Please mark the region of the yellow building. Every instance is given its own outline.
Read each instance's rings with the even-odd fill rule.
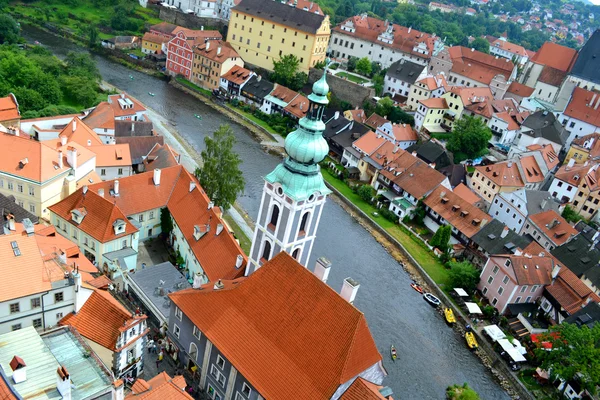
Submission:
[[[512,192],[516,190],[525,188],[525,184],[522,179],[517,163],[510,161],[484,166],[480,166],[476,167],[469,183],[469,187],[486,201],[490,204],[496,194],[502,192]]]
[[[576,164],[583,164],[587,161],[595,161],[600,159],[600,133],[593,133],[573,140],[563,164],[568,164],[569,160],[573,159]]]
[[[194,48],[194,54],[191,80],[196,84],[208,90],[213,90],[219,87],[221,76],[227,73],[232,67],[236,66],[243,67],[245,62],[242,59],[229,43],[218,40],[208,40],[205,43]]]
[[[308,73],[309,69],[317,63],[325,60],[330,36],[330,25],[329,16],[325,16],[316,4],[302,1],[295,6],[270,0],[242,0],[231,12],[227,40],[247,63],[269,70],[273,70],[273,61],[277,61],[283,56],[290,54],[295,54],[300,61],[299,71]]]

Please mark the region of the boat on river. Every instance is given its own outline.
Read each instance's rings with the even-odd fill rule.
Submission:
[[[203,118],[198,114],[194,114],[194,117],[201,120]]]
[[[441,302],[437,297],[430,293],[424,293],[423,296],[424,299],[433,306],[436,307],[440,305],[441,303]]]
[[[478,348],[478,344],[473,332],[469,331],[470,332],[465,333],[465,339],[467,343],[467,346],[471,349],[476,349]]]
[[[445,318],[448,324],[452,324],[456,322],[456,318],[451,308],[447,307],[448,308],[444,308],[444,312]]]
[[[394,362],[396,361],[397,357],[397,353],[396,349],[394,345],[391,345],[391,357]]]
[[[149,95],[153,97],[155,96],[155,94],[151,92],[148,92]]]
[[[418,293],[423,294],[424,291],[422,287],[414,282],[410,284],[411,287],[418,292]]]

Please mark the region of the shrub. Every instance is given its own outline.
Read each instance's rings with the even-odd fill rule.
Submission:
[[[368,185],[363,185],[358,188],[356,192],[361,199],[366,202],[370,203],[375,195],[376,193],[375,189],[372,186]]]
[[[488,305],[484,307],[483,307],[482,311],[485,318],[488,319],[492,318],[493,317],[495,313],[495,309],[493,306],[489,305]]]
[[[396,223],[398,222],[399,218],[396,214],[389,209],[387,208],[381,208],[379,212],[381,216],[385,218],[387,220]]]

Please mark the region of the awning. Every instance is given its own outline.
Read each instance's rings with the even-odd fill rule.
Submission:
[[[467,292],[464,289],[460,288],[454,288],[454,290],[459,296],[463,297],[467,297],[469,296]]]
[[[495,342],[499,340],[507,338],[506,337],[506,336],[502,330],[496,325],[491,325],[483,328],[487,335]]]
[[[479,306],[475,303],[469,302],[465,302],[465,304],[467,307],[470,314],[483,314]]]
[[[526,348],[522,346],[519,340],[515,339],[513,339],[513,345],[514,345],[516,350],[519,351],[520,354],[525,355],[527,352]]]
[[[501,339],[496,342],[503,348],[503,350],[509,355],[513,361],[518,362],[522,362],[526,361],[525,357],[510,343],[508,339]]]

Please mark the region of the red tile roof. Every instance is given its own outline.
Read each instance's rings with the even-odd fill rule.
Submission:
[[[370,131],[355,141],[352,145],[363,153],[367,155],[371,155],[387,141],[383,137],[379,136],[374,132]]]
[[[138,378],[133,385],[131,389],[131,393],[124,398],[127,400],[141,399],[148,400],[190,400],[194,399],[185,391],[187,385],[185,379],[181,375],[171,378],[166,372],[162,372],[148,381]]]
[[[251,75],[252,71],[239,66],[233,66],[227,73],[223,74],[221,78],[225,79],[238,85],[240,85],[246,81]]]
[[[170,38],[166,36],[153,33],[150,32],[146,32],[142,37],[142,41],[147,41],[152,43],[161,44],[168,42]]]
[[[377,40],[378,36],[386,31],[388,22],[371,17],[359,15],[347,19],[332,29],[332,32],[359,38],[363,40],[375,43],[379,46],[388,47],[405,53],[414,55],[418,57],[429,59],[433,52],[434,44],[436,39],[428,33],[421,32],[415,29],[393,24],[394,42],[390,44]],[[428,54],[423,54],[414,50],[421,43],[425,44]],[[352,23],[355,29],[354,33],[342,29],[343,25]]]
[[[550,42],[545,42],[535,55],[531,59],[532,62],[539,64],[546,65],[564,72],[570,71],[577,57],[577,51],[573,49]]]
[[[107,102],[100,102],[84,120],[86,125],[93,129],[107,129],[114,130],[115,128],[114,112],[112,106]]]
[[[0,378],[0,400],[14,400],[18,399],[10,388],[8,383],[1,377]]]
[[[600,156],[600,133],[594,133],[572,140],[572,145],[584,149],[586,149],[589,154],[589,158],[596,161]]]
[[[123,330],[128,329],[146,319],[146,315],[137,315],[133,318],[131,313],[114,298],[109,292],[101,290],[94,290],[91,295],[78,312],[69,314],[59,321],[59,325],[66,326],[66,325],[74,327],[84,337],[110,350],[117,351],[117,342]]]
[[[349,113],[353,120],[359,123],[364,124],[365,124],[366,120],[366,115],[364,110],[362,109],[351,109],[353,110],[348,110],[347,113]]]
[[[577,235],[578,231],[566,221],[563,217],[553,210],[548,210],[528,217],[538,228],[543,233],[557,246],[559,246],[565,243],[573,236]]]
[[[482,198],[479,196],[467,186],[461,183],[455,187],[453,191],[457,196],[470,204],[474,205],[481,202]]]
[[[557,166],[559,162],[558,156],[555,152],[553,146],[549,144],[539,145],[538,143],[533,145],[527,146],[527,150],[532,151],[538,151],[541,153],[547,167],[549,171],[553,170]]]
[[[496,75],[502,75],[508,80],[514,68],[514,64],[509,60],[504,58],[500,58],[461,46],[454,46],[449,48],[449,54],[452,61],[452,66],[451,71],[457,74],[479,82],[489,84]]]
[[[346,391],[342,395],[339,400],[394,400],[390,397],[385,397],[378,391],[382,387],[369,382],[362,378],[358,376]]]
[[[405,171],[394,177],[392,182],[415,198],[420,199],[431,192],[443,182],[447,177],[433,168],[426,163],[419,159],[409,167]]]
[[[103,145],[102,141],[95,132],[77,117],[75,117],[70,123],[66,125],[64,129],[60,132],[59,137],[63,136],[66,137],[68,142],[74,142],[83,146],[88,146]]]
[[[551,274],[554,267],[554,261],[552,257],[544,256],[534,256],[525,254],[519,256],[515,255],[505,256],[498,256],[492,257],[497,265],[505,265],[504,263],[507,258],[511,260],[510,268],[513,269],[518,285],[547,285],[551,283]]]
[[[212,285],[205,285],[202,290],[190,289],[177,292],[169,295],[172,301],[254,387],[266,399],[329,399],[341,385],[382,360],[370,332],[364,315],[286,253],[282,252],[266,263],[247,278],[228,283],[224,289],[213,289]]]
[[[590,300],[596,302],[600,302],[600,297],[595,293],[586,285],[572,272],[567,267],[562,267],[556,279],[551,285],[546,287],[546,290],[559,302],[560,306],[566,310],[569,314],[573,314],[583,307]]]
[[[386,119],[386,118],[382,117],[375,113],[373,113],[367,120],[364,124],[368,126],[375,129],[384,124],[388,122],[391,122]]]
[[[595,126],[600,128],[600,93],[589,91],[579,87],[576,87],[573,92],[570,100],[564,111],[564,115],[571,117]]]
[[[397,141],[418,141],[418,136],[415,130],[408,124],[393,124],[393,132],[394,136]]]
[[[220,40],[210,40],[194,47],[194,53],[201,56],[205,57],[210,60],[221,64],[229,59],[234,58],[240,57],[236,50],[227,42]]]
[[[123,166],[128,167],[132,165],[132,161],[129,143],[117,144],[107,145],[91,146],[87,147],[96,155],[96,167],[108,167]]]
[[[587,173],[590,167],[589,165],[580,164],[576,164],[570,167],[566,165],[561,166],[555,174],[555,179],[568,183],[574,186],[579,186],[582,180]]]
[[[560,87],[563,81],[567,74],[567,72],[559,70],[548,65],[543,67],[543,68],[538,79],[538,81],[542,82],[555,87]]]
[[[424,203],[460,232],[470,238],[476,234],[487,222],[491,221],[492,217],[481,210],[468,201],[463,199],[455,193],[444,187],[439,186],[424,199]]]
[[[520,56],[527,56],[527,52],[525,48],[516,44],[511,43],[505,40],[503,40],[499,38],[492,42],[490,45],[507,51],[511,53],[516,54]]]
[[[418,101],[427,108],[440,109],[446,109],[449,107],[448,106],[445,99],[440,97],[441,98],[432,98],[420,100]]]
[[[132,115],[139,112],[145,112],[146,110],[144,106],[135,99],[129,95],[125,93],[113,95],[108,96],[108,101],[113,111],[115,117],[122,117]],[[120,105],[118,101],[120,99],[129,99],[133,103],[133,107],[124,109]]]
[[[524,183],[516,162],[512,161],[507,161],[485,166],[479,166],[475,167],[475,170],[499,186],[514,187],[524,187]]]
[[[83,187],[63,200],[47,208],[48,209],[82,231],[103,243],[132,234],[138,231],[129,221],[126,216],[115,203],[108,199],[108,193],[103,197],[89,189],[84,196]],[[77,209],[84,209],[87,213],[80,224],[76,224],[72,219],[71,211]],[[113,225],[118,220],[125,222],[125,232],[116,235]]]
[[[507,93],[512,93],[519,96],[524,97],[528,97],[533,93],[534,89],[534,88],[525,85],[516,81],[513,81],[508,88]]]
[[[20,118],[20,114],[18,105],[15,97],[11,93],[6,97],[0,98],[0,122],[12,120]]]
[[[521,177],[525,179],[526,183],[538,183],[544,181],[545,177],[541,169],[533,155],[529,155],[520,158],[518,162],[520,163],[523,173]]]
[[[309,103],[308,99],[304,96],[302,94],[298,94],[283,110],[299,118],[303,118],[306,114],[308,109]]]

